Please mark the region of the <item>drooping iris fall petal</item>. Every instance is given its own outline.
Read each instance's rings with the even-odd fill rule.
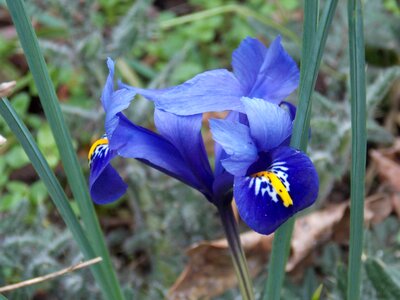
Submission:
[[[315,202],[318,194],[318,176],[312,163],[308,157],[303,153],[289,147],[280,147],[262,156],[251,168],[251,172],[244,176],[235,176],[234,183],[234,197],[240,216],[247,225],[254,230],[262,234],[269,234],[276,230],[278,227],[297,212],[306,208]]]
[[[89,155],[90,174],[89,183],[91,196],[94,202],[98,204],[106,204],[114,201],[121,197],[126,192],[127,186],[114,168],[110,164],[111,161],[117,154],[109,148],[107,137],[103,137],[95,142],[91,148]]]

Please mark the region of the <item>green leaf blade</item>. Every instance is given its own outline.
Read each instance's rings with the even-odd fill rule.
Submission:
[[[299,103],[294,124],[291,142],[291,146],[306,152],[308,139],[311,111],[311,97],[314,89],[319,68],[328,33],[338,1],[336,0],[330,1],[325,7],[317,28],[317,18],[318,6],[317,1],[306,1],[307,10],[305,12],[305,23],[303,33],[309,35],[302,40],[307,44],[303,45],[301,78],[299,90]],[[268,277],[265,293],[263,299],[266,300],[279,300],[283,283],[286,262],[288,258],[290,249],[290,242],[296,217],[292,217],[278,229],[275,233],[272,250],[269,262],[269,274],[274,274]]]
[[[45,61],[39,47],[37,38],[26,12],[23,0],[7,0],[7,5],[10,11],[11,16],[15,26],[30,69],[38,91],[39,97],[47,119],[51,127],[60,155],[66,175],[74,197],[77,201],[84,225],[89,239],[95,250],[97,255],[102,257],[104,261],[99,264],[102,270],[102,276],[108,279],[106,281],[109,290],[113,292],[113,299],[120,300],[124,299],[122,291],[117,279],[95,212],[94,207],[89,195],[86,180],[83,175],[76,155],[71,142],[71,137],[67,127],[52,83],[47,69]]]
[[[348,276],[347,294],[347,298],[356,300],[360,299],[361,273],[362,266],[361,259],[363,244],[364,201],[365,195],[366,144],[367,140],[366,109],[365,59],[362,5],[360,0],[348,0],[349,41],[350,65],[351,112],[352,132],[352,153],[351,176],[351,192],[350,215],[350,246]]]

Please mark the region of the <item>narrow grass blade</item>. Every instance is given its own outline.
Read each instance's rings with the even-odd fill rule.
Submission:
[[[312,1],[306,0],[304,3],[304,21],[303,25],[302,46],[302,52],[300,70],[300,82],[303,82],[305,74],[306,68],[309,65],[310,55],[308,55],[312,50],[312,45],[316,35],[318,22],[319,10],[319,1]]]
[[[361,269],[361,259],[363,244],[363,221],[365,189],[366,147],[366,97],[365,74],[365,62],[362,5],[360,0],[348,0],[348,9],[349,39],[350,67],[351,112],[352,132],[352,153],[351,176],[351,193],[350,216],[350,246],[348,276],[347,293],[347,299],[357,300],[360,299]]]
[[[47,162],[38,148],[32,136],[26,127],[20,119],[12,107],[7,99],[3,98],[0,102],[0,113],[21,144],[35,169],[48,190],[48,192],[57,209],[80,248],[86,259],[91,259],[97,256],[96,255],[79,222],[70,205],[66,195]],[[102,272],[100,265],[93,265],[91,268],[93,274],[100,286],[106,298],[111,299],[112,295],[107,287],[106,278],[101,276]]]
[[[332,0],[326,4],[322,13],[315,36],[315,40],[313,41],[309,53],[305,53],[307,62],[302,80],[299,87],[299,103],[293,130],[291,145],[292,147],[297,148],[303,151],[306,151],[309,133],[310,118],[311,112],[311,100],[321,62],[322,55],[324,50],[328,33],[338,2],[338,0]]]
[[[14,23],[31,72],[38,90],[39,96],[47,119],[51,127],[61,158],[66,175],[74,197],[78,204],[82,219],[90,241],[97,254],[95,255],[103,257],[103,261],[100,265],[102,270],[102,274],[107,280],[109,287],[113,294],[113,300],[119,300],[124,298],[108,253],[104,240],[95,212],[93,204],[89,196],[87,186],[86,180],[83,175],[76,155],[71,142],[71,138],[63,117],[59,103],[53,86],[42,54],[39,47],[36,35],[28,18],[23,0],[6,0],[7,4]]]
[[[317,4],[313,0],[309,0],[305,14],[305,18],[311,20],[306,20],[303,34],[311,35],[307,38],[302,39],[308,44],[303,46],[301,80],[299,90],[299,103],[295,120],[291,142],[291,146],[305,152],[307,147],[311,110],[311,98],[314,88],[327,36],[338,1],[334,0],[330,1],[325,7],[319,23],[316,29],[317,11]],[[265,294],[263,299],[268,300],[279,300],[283,281],[286,263],[289,254],[291,238],[296,217],[292,217],[277,230],[275,234],[272,251],[270,258],[268,274],[269,273]]]

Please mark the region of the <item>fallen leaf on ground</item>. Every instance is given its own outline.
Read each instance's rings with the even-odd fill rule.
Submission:
[[[286,271],[292,271],[300,261],[304,259],[310,252],[313,249],[320,243],[329,239],[332,235],[332,231],[334,227],[342,218],[349,203],[344,203],[337,205],[328,207],[328,208],[315,212],[303,217],[298,218],[296,221],[291,242],[291,252],[286,267]]]
[[[202,242],[191,247],[187,252],[189,259],[189,263],[170,290],[170,295],[169,299],[183,299],[187,300],[196,299],[209,299],[222,293],[237,284],[236,277],[229,252],[230,251],[226,239]],[[246,232],[240,236],[244,251],[245,251],[249,268],[250,274],[253,277],[260,273],[264,266],[267,259],[266,254],[270,252],[272,245],[273,235],[266,236],[262,236],[253,232]]]
[[[400,193],[400,163],[399,159],[400,155],[400,139],[396,139],[396,140],[392,147],[387,149],[375,150],[371,150],[370,155],[372,159],[376,165],[378,173],[383,179],[391,188],[393,190]]]
[[[225,239],[206,241],[195,245],[186,250],[189,260],[186,267],[169,291],[169,299],[178,300],[210,299],[221,294],[228,289],[234,287],[237,283],[234,269],[230,258],[228,245]],[[296,220],[291,246],[291,252],[286,267],[286,271],[292,271],[309,256],[316,247],[332,239],[342,243],[347,242],[349,229],[349,202],[338,204],[313,212]],[[249,267],[250,275],[255,278],[265,267],[272,247],[273,235],[266,236],[253,232],[246,232],[240,236]],[[394,211],[400,210],[400,199],[393,199],[392,195],[386,194],[377,194],[366,199],[364,217],[366,224],[372,224],[379,223]]]

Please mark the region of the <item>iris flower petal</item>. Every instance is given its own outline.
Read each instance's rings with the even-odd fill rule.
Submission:
[[[109,70],[109,74],[107,78],[106,83],[104,87],[102,92],[101,99],[102,104],[105,111],[109,110],[110,107],[112,107],[112,95],[114,91],[114,74],[115,68],[113,60],[111,58],[107,58],[107,66]]]
[[[296,106],[291,103],[286,101],[282,101],[279,105],[279,106],[287,111],[290,115],[291,120],[294,121],[296,114],[297,109]]]
[[[106,112],[105,123],[105,129],[107,136],[111,137],[115,129],[118,125],[119,119],[119,113],[126,109],[135,96],[136,94],[134,91],[126,89],[121,89],[114,92],[112,96],[112,100],[113,104]]]
[[[250,37],[246,37],[241,43],[237,49],[233,52],[232,57],[232,65],[235,76],[237,77],[242,86],[244,90],[243,96],[248,95],[257,79],[258,74],[263,63],[267,49],[261,42],[256,39]]]
[[[202,121],[202,115],[200,114],[189,116],[180,116],[156,109],[154,116],[155,124],[158,131],[162,136],[166,138],[178,149],[180,154],[199,181],[203,183],[204,187],[212,194],[213,173],[210,166],[201,133]]]
[[[218,70],[207,71],[198,75],[182,84],[171,88],[157,90],[151,89],[142,89],[133,87],[120,83],[120,87],[130,89],[152,101],[154,101],[157,108],[166,111],[180,115],[190,115],[213,111],[219,111],[232,110],[243,111],[240,98],[244,93],[240,84],[235,76],[230,72],[224,69],[216,69]]]
[[[110,150],[108,146],[107,139],[103,138],[104,142],[100,144],[94,145],[93,149],[90,153],[90,170],[89,187],[91,196],[94,202],[98,204],[106,204],[114,201],[121,197],[126,192],[127,186],[117,172],[111,165],[110,162],[116,155],[115,151]]]
[[[245,174],[249,166],[256,161],[258,157],[256,145],[254,143],[250,135],[249,127],[240,123],[227,120],[210,119],[210,126],[213,138],[216,142],[220,144],[228,156],[228,158],[221,160],[223,167],[230,173],[237,176],[240,176]]]
[[[176,147],[169,141],[163,137],[145,128],[136,125],[131,122],[121,113],[119,115],[119,124],[110,140],[110,148],[117,151],[118,155],[127,158],[133,158],[138,159],[144,163],[165,173],[201,191],[205,189],[203,186],[192,173]]]
[[[130,103],[136,95],[135,91],[125,88],[114,91],[114,63],[111,58],[107,58],[107,65],[109,70],[109,74],[104,88],[102,93],[101,100],[106,114],[105,123],[105,130],[109,139],[111,136],[115,129],[118,125],[118,113],[119,113],[128,107]]]
[[[251,136],[256,140],[258,151],[267,151],[280,145],[291,135],[292,129],[292,121],[289,113],[277,105],[260,99],[254,98],[251,99],[243,97],[242,100],[247,116],[249,123]]]
[[[143,89],[129,86],[123,83],[118,84],[123,89],[128,89],[145,97],[154,102],[158,109],[180,115],[192,115],[212,111],[222,111],[231,110],[244,112],[240,100],[242,96],[261,98],[278,104],[296,88],[299,80],[299,71],[295,62],[284,50],[279,37],[274,40],[269,49],[256,39],[246,38],[234,52],[232,58],[233,73],[223,69],[207,71],[196,76],[180,85],[170,88],[157,90],[153,89]]]
[[[299,71],[295,62],[283,48],[280,42],[281,38],[277,37],[271,44],[265,56],[264,62],[261,67],[256,81],[252,89],[249,94],[244,96],[266,99],[267,100],[278,104],[297,88],[299,80]]]
[[[318,176],[312,163],[308,157],[303,153],[288,147],[279,147],[269,153],[255,164],[259,171],[245,176],[235,177],[234,184],[234,196],[240,216],[247,225],[254,230],[262,234],[269,234],[276,230],[278,227],[297,212],[309,206],[315,202],[318,194]]]
[[[214,170],[215,178],[216,178],[221,174],[225,172],[226,172],[222,165],[221,161],[227,158],[228,156],[219,143],[214,143],[215,164]],[[232,111],[230,112],[229,112],[225,119],[226,120],[234,122],[240,122],[239,112]]]

